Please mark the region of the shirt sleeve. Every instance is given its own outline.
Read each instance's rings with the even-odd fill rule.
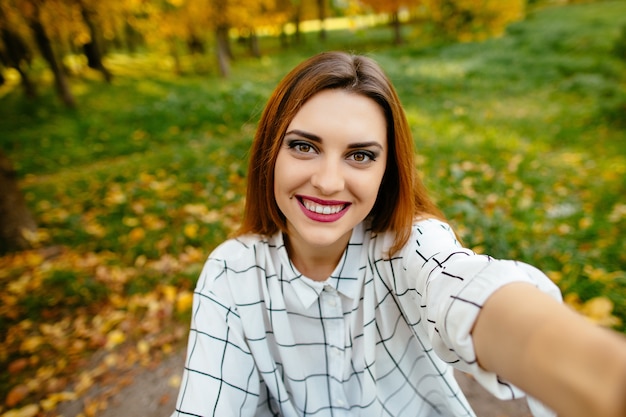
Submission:
[[[472,374],[479,383],[498,398],[507,399],[521,397],[525,394],[511,384],[499,378],[496,374],[485,371],[478,364],[471,334],[471,330],[484,303],[495,291],[505,285],[515,282],[526,282],[531,284],[560,301],[561,294],[558,288],[547,276],[537,269],[525,263],[506,260],[498,260],[488,256],[476,254],[460,246],[448,224],[433,220],[427,220],[417,223],[409,249],[413,253],[408,255],[408,270],[418,271],[416,289],[422,296],[421,303],[423,322],[434,349],[440,358],[459,369]]]
[[[194,416],[251,416],[255,414],[259,398],[259,378],[252,356],[244,339],[241,321],[237,311],[230,299],[225,281],[228,269],[224,260],[209,258],[199,278],[194,296],[191,322],[186,361],[175,411],[171,417]]]

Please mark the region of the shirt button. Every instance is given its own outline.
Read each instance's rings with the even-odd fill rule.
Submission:
[[[336,302],[335,298],[333,297],[327,299],[327,304],[332,307],[335,307],[337,303]]]

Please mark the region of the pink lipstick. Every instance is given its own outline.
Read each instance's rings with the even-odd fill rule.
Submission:
[[[333,222],[341,218],[346,213],[350,203],[344,201],[324,200],[310,197],[296,196],[300,207],[303,212],[309,219],[320,222]]]

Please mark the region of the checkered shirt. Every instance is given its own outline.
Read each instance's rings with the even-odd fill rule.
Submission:
[[[483,303],[497,289],[510,282],[529,282],[560,300],[560,291],[542,272],[526,264],[478,255],[460,246],[448,225],[436,220],[421,220],[414,225],[409,243],[391,259],[385,256],[394,239],[391,233],[374,234],[363,224],[357,226],[336,269],[325,282],[314,281],[302,275],[289,260],[281,232],[269,237],[250,235],[227,241],[211,254],[198,281],[195,293],[187,356],[174,416],[308,416],[312,417],[371,416],[475,416],[453,376],[452,366],[471,374],[487,389],[502,400],[524,396],[519,389],[478,367],[470,332]]]

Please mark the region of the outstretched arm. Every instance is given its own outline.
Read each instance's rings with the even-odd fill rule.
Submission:
[[[626,338],[615,332],[598,327],[529,284],[525,283],[511,283],[497,290],[485,303],[472,331],[474,345],[479,363],[485,369],[496,373],[547,405],[563,417],[626,417]]]

